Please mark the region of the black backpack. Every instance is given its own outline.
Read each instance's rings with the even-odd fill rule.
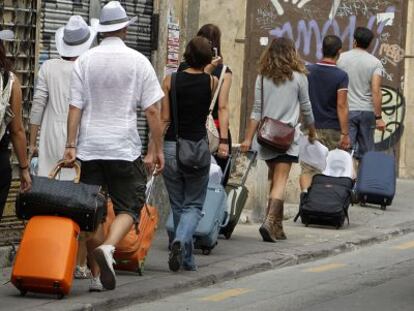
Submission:
[[[343,226],[345,219],[347,219],[349,225],[348,209],[351,202],[351,198],[353,186],[353,181],[351,178],[343,177],[333,177],[322,175],[314,175],[311,186],[308,190],[308,192],[301,195],[299,211],[294,220],[296,222],[300,215],[302,223],[307,226],[312,224],[333,226],[338,229]]]

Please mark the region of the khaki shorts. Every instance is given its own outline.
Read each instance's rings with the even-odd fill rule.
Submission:
[[[330,150],[336,149],[340,141],[340,137],[341,135],[339,130],[331,129],[316,129],[318,140]],[[321,172],[321,171],[305,163],[301,162],[301,175],[309,175],[313,177],[314,175],[322,173]]]

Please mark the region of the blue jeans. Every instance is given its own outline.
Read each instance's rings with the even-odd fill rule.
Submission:
[[[354,157],[360,160],[366,152],[375,150],[374,134],[375,130],[375,116],[374,112],[368,111],[349,111],[349,132],[350,138],[352,145],[355,150]]]
[[[202,215],[202,209],[206,196],[209,177],[209,171],[198,174],[187,175],[178,168],[176,158],[176,142],[165,141],[164,145],[165,163],[165,168],[163,174],[165,184],[168,192],[173,215],[174,225],[175,241],[179,241],[183,248],[183,267],[189,269],[196,268],[193,253],[193,236],[195,232]]]

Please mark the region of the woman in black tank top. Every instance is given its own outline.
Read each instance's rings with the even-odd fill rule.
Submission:
[[[28,168],[29,166],[26,150],[27,143],[22,118],[22,98],[20,82],[11,72],[12,67],[10,62],[6,57],[6,51],[2,41],[2,36],[3,32],[0,31],[0,73],[2,76],[3,85],[1,85],[2,91],[5,87],[10,86],[9,82],[12,83],[11,95],[9,100],[11,112],[14,116],[8,125],[5,132],[0,138],[0,219],[1,219],[11,183],[12,173],[10,162],[10,154],[8,148],[10,140],[11,141],[18,159],[20,168],[20,173],[21,191],[28,191],[31,187],[31,180]],[[4,122],[3,118],[0,122]]]
[[[228,157],[231,150],[232,140],[229,125],[229,97],[232,80],[232,72],[230,68],[226,66],[226,71],[224,75],[223,83],[221,88],[212,113],[215,123],[220,135],[220,143],[217,151],[214,156],[217,163],[225,174],[222,184],[226,185],[229,178],[230,170],[225,171],[229,160]],[[221,48],[221,30],[217,25],[211,24],[205,24],[198,31],[197,35],[208,39],[217,53],[218,58],[213,60],[205,69],[205,72],[210,73],[219,79],[224,68],[222,51]],[[185,71],[189,66],[186,61],[185,61],[180,64],[178,71]]]
[[[165,166],[163,174],[166,187],[168,191],[174,222],[174,231],[171,237],[171,252],[169,256],[169,269],[176,272],[181,268],[191,271],[196,271],[196,267],[193,254],[193,235],[202,216],[201,212],[206,196],[209,177],[209,170],[202,170],[190,174],[181,170],[176,161],[176,140],[175,129],[177,125],[179,137],[187,140],[198,141],[207,139],[206,122],[213,91],[218,83],[217,79],[204,72],[204,67],[212,62],[212,50],[211,45],[207,39],[200,37],[196,37],[190,41],[186,48],[185,55],[189,68],[176,74],[176,92],[178,124],[172,116],[171,101],[171,76],[167,76],[163,83],[163,89],[166,95],[162,101],[161,116],[165,134],[164,152],[165,156]]]

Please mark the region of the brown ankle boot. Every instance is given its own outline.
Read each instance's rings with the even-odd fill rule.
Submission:
[[[276,214],[274,226],[275,227],[274,236],[277,240],[283,240],[287,239],[287,238],[283,230],[283,226],[284,208],[284,201],[280,200],[276,200],[278,201],[278,204],[276,204],[276,209],[275,216]]]
[[[267,204],[264,216],[262,220],[263,222],[266,220],[268,213],[269,215],[269,211],[271,200],[272,199],[268,199],[267,202]]]
[[[259,227],[259,231],[263,239],[263,241],[268,242],[276,242],[276,238],[275,234],[276,230],[276,218],[277,218],[276,214],[277,210],[276,205],[278,205],[278,200],[280,203],[280,200],[273,199],[269,199],[268,206],[267,214],[264,222],[260,228]]]

